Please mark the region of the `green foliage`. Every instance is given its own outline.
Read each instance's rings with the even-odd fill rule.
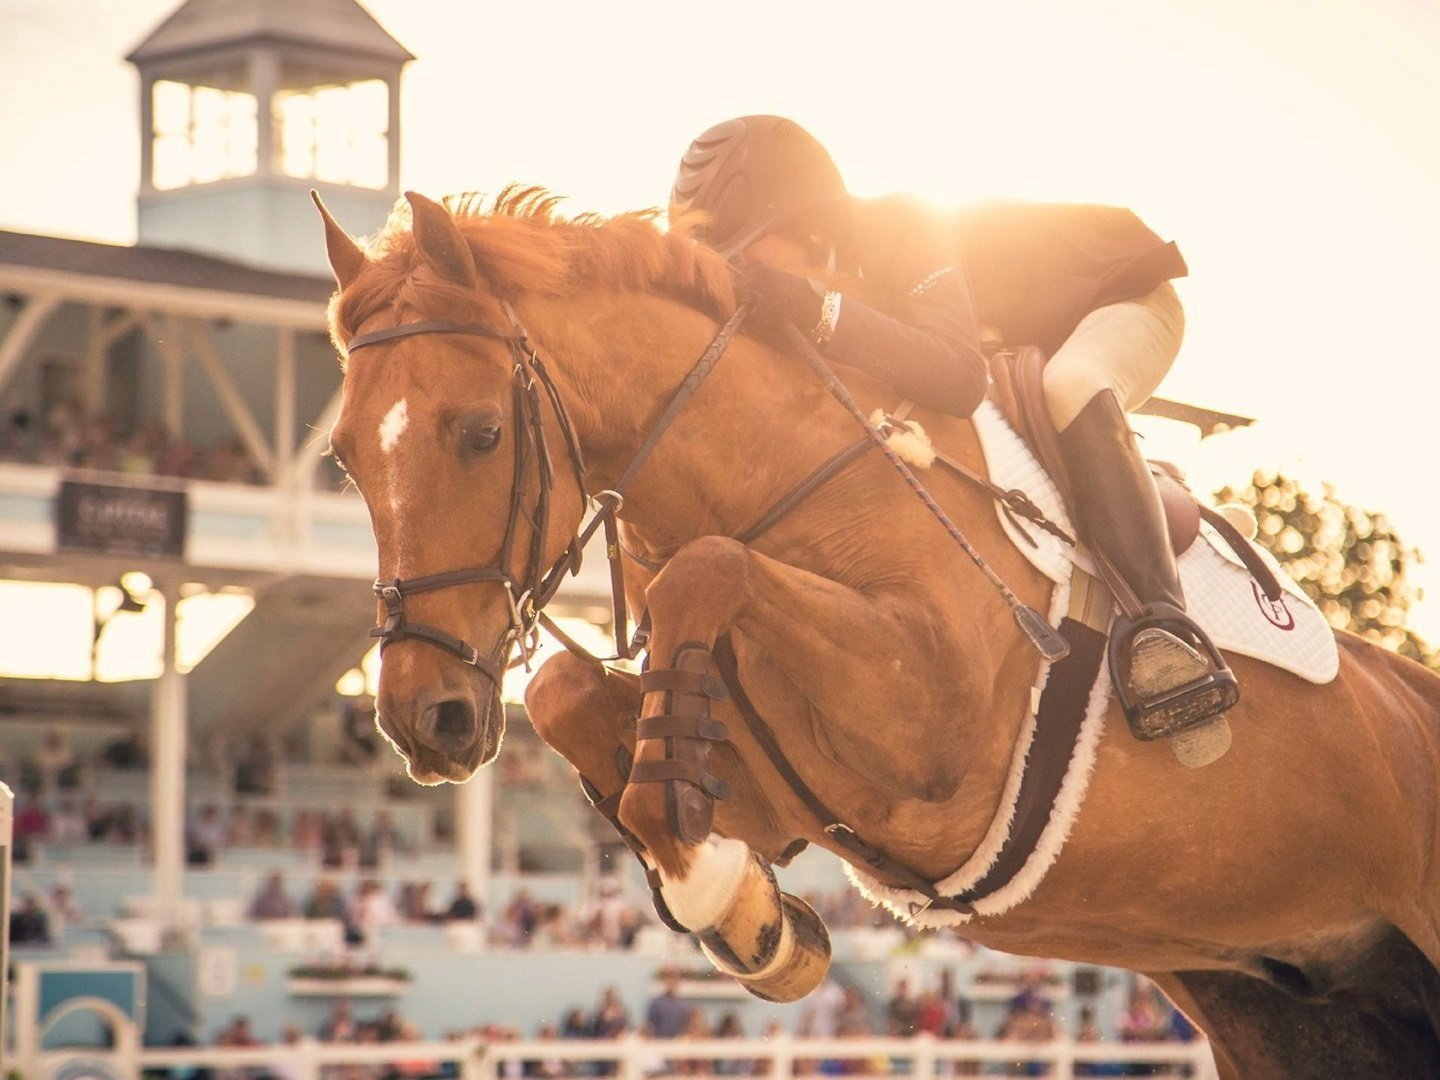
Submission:
[[[1440,650],[1433,649],[1406,627],[1407,615],[1420,594],[1409,573],[1420,557],[1399,538],[1384,515],[1345,504],[1326,483],[1319,494],[1307,490],[1291,476],[1256,471],[1250,485],[1238,489],[1227,487],[1216,493],[1218,503],[1239,503],[1253,509],[1259,525],[1257,540],[1272,553],[1302,588],[1313,598],[1334,628],[1347,630],[1434,668],[1440,668]]]

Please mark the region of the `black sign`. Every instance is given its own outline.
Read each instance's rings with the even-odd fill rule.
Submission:
[[[183,490],[156,490],[137,487],[102,485],[62,479],[57,504],[57,542],[61,551],[81,551],[124,556],[183,557],[188,521],[187,497]]]

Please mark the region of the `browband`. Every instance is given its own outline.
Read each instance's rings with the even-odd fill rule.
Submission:
[[[400,325],[359,335],[346,344],[347,353],[352,353],[358,348],[402,337],[420,334],[461,334],[485,337],[505,341],[517,340],[513,335],[502,334],[488,327],[478,324],[461,324],[444,321],[425,321]]]

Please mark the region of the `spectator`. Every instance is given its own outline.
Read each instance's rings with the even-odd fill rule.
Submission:
[[[369,697],[360,697],[347,702],[343,708],[341,719],[342,755],[348,763],[368,765],[374,762],[379,752],[379,736],[376,725],[374,699]]]
[[[329,879],[317,879],[303,907],[303,917],[307,919],[332,919],[347,922],[347,913],[343,897],[335,883]]]
[[[717,1075],[734,1076],[751,1075],[757,1071],[755,1060],[746,1058],[723,1058],[712,1061],[713,1072]],[[712,1036],[718,1039],[743,1039],[745,1034],[737,1012],[728,1011],[720,1017]]]
[[[685,1033],[695,1008],[679,996],[680,972],[676,968],[668,966],[661,971],[662,992],[649,1001],[646,1012],[646,1024],[655,1039],[674,1039]]]
[[[388,1075],[400,1080],[411,1077],[420,1078],[431,1078],[440,1074],[441,1065],[433,1059],[417,1056],[400,1057],[394,1062]],[[414,1022],[400,1020],[393,1042],[414,1043],[421,1041],[421,1034]]]
[[[566,1075],[565,1063],[562,1059],[551,1057],[540,1059],[529,1060],[524,1063],[523,1076],[534,1077],[544,1080],[555,1080]],[[559,1037],[554,1024],[544,1023],[537,1028],[536,1037],[538,1041],[554,1041]]]
[[[583,1009],[577,1007],[569,1009],[562,1020],[558,1036],[563,1039],[589,1039],[593,1033],[593,1023],[591,1018],[587,1017]]]
[[[265,807],[260,807],[255,809],[253,817],[253,833],[252,842],[255,847],[272,848],[278,846],[281,840],[281,830],[280,823],[275,811]]]
[[[580,921],[587,940],[596,941],[608,948],[619,948],[625,929],[625,920],[628,906],[621,895],[619,882],[613,877],[604,877],[597,884],[594,897],[586,904],[580,915]]]
[[[52,942],[48,917],[35,894],[26,894],[23,899],[19,908],[11,913],[9,921],[10,943],[17,945],[45,945]]]
[[[342,997],[332,1002],[331,1011],[320,1027],[317,1035],[321,1041],[331,1043],[355,1041],[357,1031],[357,1026],[354,1020],[350,1002]]]
[[[248,910],[248,917],[255,920],[287,919],[296,916],[296,907],[286,892],[282,872],[272,871],[267,877],[253,898]]]
[[[46,731],[41,747],[35,757],[35,764],[41,779],[41,791],[48,793],[60,789],[71,790],[79,786],[80,765],[69,740],[68,731],[56,728]]]
[[[1000,1036],[1003,1040],[1030,1045],[1043,1044],[1053,1041],[1056,1036],[1056,1028],[1050,1015],[1049,1004],[1042,995],[1036,994],[1020,994],[1012,1000],[1010,1014],[1002,1026]],[[1018,1060],[1010,1066],[1009,1075],[1032,1076],[1042,1076],[1048,1074],[1049,1066],[1042,1061],[1028,1060]]]
[[[244,1048],[259,1047],[263,1045],[253,1032],[249,1018],[243,1015],[235,1015],[229,1024],[218,1032],[215,1039],[215,1045],[219,1047]],[[248,1080],[263,1075],[259,1072],[245,1067],[237,1068],[222,1068],[215,1070],[214,1076],[215,1080]]]
[[[362,942],[368,945],[375,944],[377,931],[384,927],[393,925],[399,921],[398,912],[379,882],[374,880],[365,880],[360,884],[350,912],[350,922]]]
[[[916,1033],[918,1022],[918,1001],[911,995],[909,980],[902,977],[898,981],[894,992],[887,1005],[888,1032],[891,1036],[908,1037]]]
[[[697,1008],[692,1008],[690,1012],[684,1028],[677,1042],[688,1043],[713,1038],[713,1033],[711,1027],[703,1012]],[[691,1058],[678,1061],[676,1071],[682,1075],[699,1076],[709,1076],[714,1074],[714,1064],[712,1060]]]
[[[408,847],[395,825],[388,810],[381,809],[377,811],[371,828],[359,843],[357,851],[359,867],[374,868],[387,864],[396,854],[406,854]]]
[[[36,843],[43,843],[49,834],[51,825],[49,815],[38,798],[30,798],[16,810],[13,822],[14,839],[17,845],[29,846]]]
[[[947,1004],[936,989],[928,989],[922,993],[916,1008],[916,1033],[927,1033],[937,1038],[944,1037],[947,1033]]]
[[[224,823],[216,807],[212,805],[203,806],[198,817],[187,830],[187,864],[191,866],[207,866],[212,865],[218,852],[224,847],[226,832]]]
[[[62,926],[82,921],[84,917],[83,911],[73,891],[67,872],[60,875],[53,881],[48,892],[47,903],[50,912]]]
[[[845,989],[832,978],[827,976],[805,1000],[805,1006],[800,1016],[795,1033],[802,1038],[829,1039],[836,1037],[840,1030],[840,1017],[846,1001]],[[816,1063],[808,1059],[802,1062],[804,1072],[816,1071],[829,1072],[833,1071],[829,1062]]]
[[[1129,1043],[1150,1043],[1171,1041],[1172,1033],[1167,1008],[1154,985],[1142,977],[1136,976],[1127,1008],[1121,1018],[1119,1026],[1120,1040]],[[1138,1065],[1130,1068],[1129,1075],[1153,1075],[1164,1066]]]
[[[275,757],[266,739],[262,734],[250,734],[235,764],[234,775],[234,790],[237,795],[273,795]]]
[[[532,898],[527,890],[522,888],[516,892],[502,914],[501,924],[497,929],[497,937],[503,943],[524,947],[529,945],[540,916],[540,907]]]
[[[405,1024],[404,1020],[395,1008],[390,1007],[373,1024],[378,1038],[382,1042],[390,1042],[398,1039]]]
[[[469,921],[477,919],[480,914],[480,909],[472,896],[468,884],[462,880],[457,882],[455,895],[444,915],[444,919],[448,921]]]
[[[601,999],[594,1014],[592,1023],[594,1037],[603,1039],[616,1038],[629,1027],[630,1020],[628,1011],[619,997],[618,992],[614,986],[607,986],[602,991]]]
[[[1076,1043],[1091,1045],[1102,1042],[1103,1038],[1096,1020],[1094,1007],[1090,1005],[1083,1005],[1080,1010],[1075,1038]],[[1075,1063],[1073,1072],[1076,1077],[1104,1077],[1125,1075],[1126,1070],[1124,1066],[1110,1062],[1080,1061]]]
[[[308,1080],[308,1073],[302,1073],[302,1066],[294,1056],[269,1067],[269,1080]],[[297,1048],[305,1036],[299,1025],[286,1025],[282,1032],[280,1043],[284,1047]]]
[[[71,845],[83,843],[88,836],[85,818],[73,799],[66,798],[60,801],[50,823],[50,840],[56,844]]]
[[[874,1033],[873,1023],[869,1007],[859,989],[854,986],[844,986],[844,1000],[838,1020],[838,1034],[848,1037],[870,1036]]]
[[[230,847],[250,847],[254,845],[254,825],[253,818],[249,811],[243,806],[237,806],[232,809],[229,819],[226,834],[226,844]]]
[[[107,745],[101,753],[101,760],[110,767],[125,770],[139,770],[148,767],[148,753],[143,732],[131,731]]]
[[[337,815],[323,819],[321,831],[321,864],[328,867],[343,867],[355,865],[358,861],[360,834],[352,809],[346,807]]]
[[[402,883],[399,895],[398,916],[406,922],[419,923],[428,923],[436,920],[431,908],[429,896],[430,882],[422,880]]]
[[[306,855],[318,860],[322,855],[324,844],[322,819],[318,812],[310,810],[297,810],[292,823],[292,842],[294,847]]]

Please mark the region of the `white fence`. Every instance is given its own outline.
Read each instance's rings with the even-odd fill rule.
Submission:
[[[926,1035],[908,1039],[887,1038],[799,1039],[784,1036],[762,1039],[649,1040],[632,1034],[610,1041],[562,1040],[485,1042],[477,1040],[369,1045],[325,1044],[306,1039],[289,1046],[249,1049],[217,1048],[142,1049],[133,1063],[113,1062],[122,1075],[139,1077],[139,1069],[196,1068],[233,1069],[279,1067],[288,1080],[320,1080],[323,1067],[339,1065],[401,1065],[418,1070],[421,1062],[434,1064],[429,1075],[439,1075],[442,1064],[457,1066],[461,1080],[504,1080],[521,1076],[525,1062],[542,1063],[541,1076],[558,1074],[566,1062],[615,1063],[617,1080],[645,1080],[694,1072],[686,1063],[698,1061],[724,1063],[717,1073],[764,1076],[779,1080],[815,1072],[808,1064],[823,1060],[859,1063],[845,1075],[891,1076],[901,1074],[915,1080],[987,1073],[989,1066],[1041,1063],[1052,1080],[1069,1080],[1080,1063],[1115,1065],[1148,1064],[1167,1066],[1168,1075],[1187,1075],[1200,1080],[1219,1080],[1209,1049],[1205,1042],[1152,1044],[1080,1043],[1069,1040],[1041,1043],[939,1040]],[[422,1070],[402,1074],[423,1077]],[[58,1054],[46,1056],[58,1065]]]

